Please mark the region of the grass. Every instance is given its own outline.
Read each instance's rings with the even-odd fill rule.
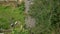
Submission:
[[[60,19],[59,15],[56,14],[60,14],[59,10],[60,12],[59,8],[60,10],[60,3],[59,5],[60,1],[58,0],[34,0],[34,4],[32,5],[31,5],[29,13],[31,13],[28,15],[32,15],[30,16],[36,19],[36,26],[33,30],[35,34],[52,34],[52,32],[56,34],[59,34],[60,32],[58,33],[59,28],[60,30],[59,24],[60,26],[59,21],[60,23],[59,19],[60,21],[59,17]]]
[[[15,7],[15,8],[11,6],[4,6],[0,5],[0,29],[6,29],[4,30],[13,29],[11,33],[10,31],[9,33],[14,34],[28,34],[29,31],[26,29],[24,29],[23,25],[24,27],[24,16],[25,18],[24,13],[24,4],[22,4],[18,7]],[[9,27],[12,25],[9,24],[16,22],[14,21],[19,21],[21,22],[17,25],[15,25],[15,27],[11,28],[13,27]],[[5,32],[5,34],[8,34],[8,32]]]

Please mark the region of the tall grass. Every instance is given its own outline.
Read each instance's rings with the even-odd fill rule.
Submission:
[[[60,1],[58,0],[34,0],[34,4],[32,6],[31,4],[30,11],[29,12],[32,17],[36,19],[36,26],[37,27],[33,28],[34,33],[37,34],[59,34],[60,32],[57,31],[60,31],[59,29],[60,29],[59,25],[60,25],[59,21],[60,23],[59,19],[60,21],[59,17],[60,19],[59,15],[56,15],[60,13],[59,10],[60,12],[59,8],[60,10]]]

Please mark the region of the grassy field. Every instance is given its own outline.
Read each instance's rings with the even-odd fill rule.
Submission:
[[[60,17],[60,9],[59,11],[60,7],[60,1],[58,0],[34,0],[34,4],[32,5],[31,5],[29,13],[31,13],[29,15],[36,19],[36,26],[37,27],[33,28],[34,34],[60,34],[60,20],[59,22],[60,18],[59,15]]]
[[[25,15],[27,16],[25,13],[24,15],[24,11],[25,9],[24,4],[22,4],[18,7],[6,6],[4,6],[0,5],[0,29],[2,29],[6,30],[11,29],[11,32],[4,32],[2,33],[9,34],[31,34],[32,31],[33,34],[60,34],[60,0],[34,0],[33,3],[34,4],[29,6],[31,6],[29,12],[29,16],[30,16],[36,19],[36,23],[34,24],[36,24],[34,28],[31,29],[31,32],[30,31],[30,30],[24,28],[25,24],[25,20],[24,22],[25,18]],[[13,26],[15,27],[11,27],[11,23],[16,23],[14,22],[18,21],[20,22],[16,25]]]
[[[12,29],[12,31],[10,32],[5,32],[5,34],[10,34],[8,33],[13,34],[28,34],[28,30],[24,29],[24,27],[23,27],[25,22],[24,21],[24,16],[25,18],[24,13],[24,4],[22,4],[18,7],[15,7],[15,8],[11,6],[4,6],[0,5],[0,29],[9,30],[7,29]],[[11,23],[15,23],[15,21],[19,21],[19,24],[18,24],[13,27],[11,27]],[[4,32],[3,31],[3,33],[4,33]]]

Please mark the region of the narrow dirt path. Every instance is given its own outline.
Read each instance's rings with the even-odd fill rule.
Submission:
[[[26,16],[25,21],[27,29],[28,28],[36,27],[35,26],[35,19],[28,15],[29,16]],[[32,0],[25,0],[25,13],[26,13],[29,14],[28,13],[31,3]]]

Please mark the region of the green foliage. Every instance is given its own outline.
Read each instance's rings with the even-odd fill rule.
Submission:
[[[36,27],[32,30],[36,33],[34,34],[52,34],[51,31],[53,31],[54,29],[54,31],[59,28],[60,22],[59,24],[60,20],[59,22],[60,18],[59,20],[60,16],[59,18],[60,12],[59,13],[60,9],[59,11],[60,7],[60,2],[59,4],[60,1],[58,0],[34,0],[34,4],[32,5],[31,5],[29,13],[31,13],[28,15],[30,15],[34,18],[36,19]],[[56,32],[57,34],[57,31]]]
[[[28,30],[24,30],[23,32],[23,30],[19,32],[15,30],[14,33],[15,34],[29,34],[29,31]]]
[[[29,34],[29,32],[26,28],[25,30],[23,26],[24,26],[24,13],[23,15],[24,11],[25,7],[24,8],[24,3],[23,3],[17,7],[5,6],[0,5],[0,29],[9,30],[7,29],[12,29],[12,32],[10,32],[8,33],[14,34]],[[14,25],[16,26],[12,28],[11,25],[11,23],[14,23],[15,21],[19,21],[21,22],[17,25]],[[7,33],[9,32],[4,32],[7,34],[9,34]],[[21,27],[21,25],[22,25],[22,26]]]
[[[0,28],[5,29],[9,29],[10,27],[10,25],[11,23],[16,21],[17,20],[18,20],[23,23],[24,23],[24,14],[23,16],[24,9],[24,5],[23,3],[20,7],[16,7],[16,8],[9,6],[4,6],[0,5]],[[7,25],[6,26],[6,24],[7,24]]]

